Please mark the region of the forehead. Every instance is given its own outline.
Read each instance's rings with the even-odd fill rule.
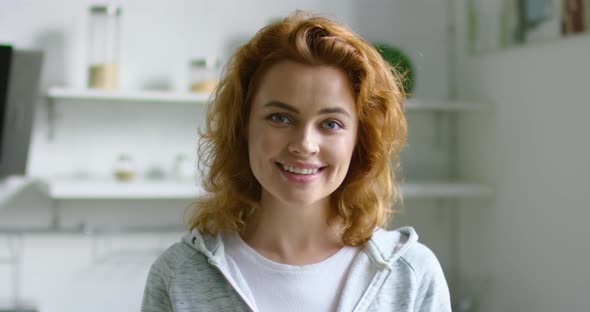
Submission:
[[[317,109],[327,107],[339,106],[345,108],[351,112],[355,110],[355,97],[351,82],[349,77],[345,71],[337,67],[324,65],[318,66],[307,65],[291,61],[282,61],[270,67],[262,77],[258,89],[254,98],[253,108],[262,106],[270,101],[280,101],[299,108],[306,109]]]

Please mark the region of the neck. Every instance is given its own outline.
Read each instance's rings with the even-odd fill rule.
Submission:
[[[315,263],[325,259],[337,252],[343,245],[337,227],[327,224],[330,216],[330,199],[309,205],[292,205],[274,200],[270,200],[264,195],[259,206],[248,219],[245,229],[240,233],[244,241],[262,255],[276,262],[297,265]]]

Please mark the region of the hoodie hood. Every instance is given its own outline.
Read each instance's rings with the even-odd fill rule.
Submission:
[[[388,231],[380,228],[375,232],[367,243],[366,248],[371,259],[376,263],[381,266],[389,267],[407,251],[412,245],[418,241],[418,235],[412,227],[404,227],[396,230]]]
[[[220,233],[219,235],[213,236],[207,234],[203,234],[196,229],[194,229],[183,237],[182,241],[205,255],[209,258],[216,256],[220,252],[220,248],[223,245]]]

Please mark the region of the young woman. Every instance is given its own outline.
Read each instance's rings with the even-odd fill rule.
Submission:
[[[208,110],[208,119],[199,150],[200,159],[204,165],[204,187],[208,195],[199,199],[192,208],[188,224],[191,232],[161,255],[150,269],[141,311],[451,311],[448,288],[439,263],[431,251],[417,241],[417,235],[412,228],[385,231],[389,214],[401,199],[395,173],[399,165],[399,152],[405,146],[407,128],[402,106],[404,99],[399,77],[372,46],[344,26],[326,18],[297,13],[283,20],[265,27],[236,52],[229,64]]]

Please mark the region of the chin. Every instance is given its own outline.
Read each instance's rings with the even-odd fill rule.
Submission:
[[[298,190],[294,189],[284,190],[276,190],[268,189],[265,191],[263,191],[268,197],[288,205],[294,205],[303,206],[312,205],[316,203],[321,201],[326,197],[320,196],[317,194],[310,194],[310,190]]]
[[[308,192],[294,192],[292,193],[279,195],[278,198],[283,202],[289,205],[298,206],[309,206],[316,205],[326,201],[330,199],[330,195],[322,196],[318,195],[314,196],[310,196]]]

